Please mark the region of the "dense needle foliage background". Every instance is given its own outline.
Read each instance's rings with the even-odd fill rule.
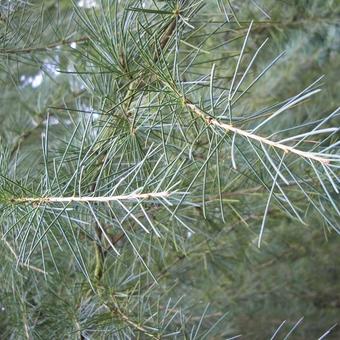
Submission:
[[[257,159],[250,143],[238,141],[244,157],[236,156],[237,170],[233,169],[229,144],[217,140],[222,134],[208,133],[189,112],[184,115],[172,81],[190,100],[213,115],[227,115],[218,99],[223,90],[230,87],[248,28],[253,21],[234,87],[243,75],[252,56],[265,39],[269,38],[249,70],[241,91],[273,60],[285,50],[284,55],[247,91],[234,109],[234,124],[249,128],[258,115],[268,113],[324,75],[317,85],[322,91],[293,106],[286,113],[269,123],[265,135],[323,118],[336,110],[339,102],[340,4],[335,0],[310,0],[108,1],[0,0],[0,84],[1,88],[0,131],[1,152],[0,161],[1,236],[0,251],[0,339],[60,339],[159,338],[166,335],[178,339],[225,338],[240,335],[246,339],[269,339],[283,322],[276,338],[317,339],[331,329],[325,338],[339,338],[340,306],[340,261],[338,236],[324,220],[325,214],[336,225],[340,218],[330,205],[325,205],[324,216],[316,211],[297,186],[287,189],[294,205],[303,218],[305,225],[277,203],[270,204],[261,248],[257,243],[272,181]],[[193,193],[189,198],[171,197],[173,205],[181,204],[175,213],[166,204],[151,199],[141,208],[138,204],[114,205],[111,211],[100,204],[61,207],[35,204],[8,204],[11,198],[49,196],[106,195],[118,183],[116,194],[127,194],[149,182],[145,188],[154,191],[160,180],[166,191],[180,179],[181,190]],[[312,178],[312,169],[300,169],[291,161],[290,166],[299,174]],[[184,11],[170,31],[176,7]],[[326,127],[340,126],[336,114]],[[256,178],[245,164],[245,158],[258,172]],[[107,230],[110,243],[98,228],[98,222]],[[338,195],[330,189],[334,205],[338,204]],[[334,144],[338,138],[335,133],[331,138]]]

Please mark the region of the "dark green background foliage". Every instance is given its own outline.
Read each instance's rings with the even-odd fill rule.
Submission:
[[[274,339],[317,339],[330,330],[327,339],[340,339],[340,308],[340,272],[338,196],[335,190],[337,168],[333,168],[333,185],[320,165],[288,153],[283,161],[282,151],[231,134],[211,124],[211,118],[250,131],[324,74],[322,80],[308,88],[302,95],[321,87],[321,92],[297,102],[258,130],[260,136],[272,136],[275,141],[310,131],[323,119],[336,110],[339,102],[340,2],[335,0],[224,0],[138,1],[0,0],[0,76],[1,96],[0,119],[0,339],[159,339],[165,337],[177,339],[224,339],[239,335],[244,339],[269,339],[282,324]],[[336,112],[322,127],[333,128],[327,136],[314,135],[300,144],[300,149],[317,151],[327,147],[336,158],[339,118]],[[100,202],[56,203],[43,201],[43,197],[102,196],[171,192],[164,198],[151,196],[107,203]],[[201,120],[189,106],[191,102],[211,117]],[[240,98],[227,108],[229,88]],[[265,220],[261,246],[258,247],[260,227]],[[255,51],[259,51],[255,62],[247,69]],[[288,182],[276,176],[279,167]],[[242,54],[242,47],[252,21],[252,26]],[[262,77],[256,78],[268,65],[272,65]]]

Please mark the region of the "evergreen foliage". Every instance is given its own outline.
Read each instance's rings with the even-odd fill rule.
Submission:
[[[339,83],[336,72],[340,65],[339,5],[337,1],[203,0],[81,0],[77,2],[66,0],[1,0],[0,5],[0,79],[1,83],[0,166],[0,339],[264,339],[335,339],[340,336],[339,323],[340,295],[338,285],[340,274],[339,243]]]

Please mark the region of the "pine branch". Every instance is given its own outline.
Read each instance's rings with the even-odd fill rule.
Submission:
[[[124,105],[123,112],[127,120],[129,120],[129,110],[134,98],[136,90],[145,82],[143,78],[144,74],[142,73],[138,78],[132,81],[129,85],[123,101]],[[155,58],[154,56],[154,61],[157,62],[163,50],[167,44],[176,28],[176,24],[177,20],[176,17],[180,14],[178,9],[174,14],[176,18],[172,20],[168,26],[160,39],[159,45],[161,48],[157,48]],[[97,285],[100,281],[103,273],[103,264],[106,256],[106,252],[103,252],[101,245],[96,242],[95,247],[96,258],[96,262],[94,274]],[[169,197],[171,193],[165,192],[158,195],[152,194],[152,196],[146,194],[136,197],[131,197],[119,199],[112,199],[112,201],[117,200],[130,200],[154,198]],[[111,239],[111,244],[113,247],[121,240],[127,235],[123,232],[117,235],[112,241]],[[96,230],[97,236],[101,241],[102,232],[98,225],[96,221]],[[95,202],[104,202],[100,200]],[[107,112],[109,112],[113,109],[111,109]],[[107,199],[105,202],[109,202]]]
[[[243,24],[264,14],[244,14],[239,22],[235,15],[245,7],[241,0],[207,2],[203,0],[127,2],[98,1],[94,9],[53,5],[48,13],[39,5],[23,7],[3,28],[4,42],[2,49],[6,102],[3,108],[5,144],[0,146],[0,220],[3,231],[4,253],[11,260],[10,273],[3,272],[3,292],[12,291],[0,304],[6,311],[0,318],[0,329],[5,331],[5,337],[60,337],[74,336],[80,338],[130,337],[159,339],[169,337],[208,338],[233,336],[231,327],[244,327],[244,334],[251,328],[236,315],[245,315],[238,302],[244,300],[254,307],[263,300],[271,313],[272,292],[287,296],[296,289],[296,285],[282,287],[268,273],[283,262],[269,260],[276,255],[284,261],[301,259],[299,253],[308,254],[308,242],[315,253],[314,229],[300,228],[296,220],[312,227],[309,218],[323,225],[327,238],[332,225],[337,232],[337,198],[339,181],[338,128],[334,127],[339,116],[337,110],[325,119],[323,103],[310,108],[307,121],[304,112],[293,120],[275,118],[319,91],[313,84],[296,96],[273,105],[270,98],[265,99],[267,107],[258,108],[259,101],[251,96],[263,97],[277,81],[268,75],[262,90],[254,87],[283,54],[274,59],[258,74],[257,63],[260,68],[267,58],[264,47],[266,39],[252,56],[246,45],[251,30]],[[61,108],[69,115],[50,123],[42,118],[52,97],[64,95],[78,80],[83,82],[85,95],[75,101],[76,109]],[[47,69],[52,58],[65,71],[63,75],[49,74],[51,81],[37,88],[16,81],[44,63]],[[35,112],[36,123],[13,140],[11,123],[20,125],[21,113]],[[233,306],[232,326],[216,326],[210,316],[224,316],[230,309],[230,302],[220,303],[222,293],[227,291]],[[263,234],[269,242],[259,252],[256,248],[257,224],[262,220],[262,231],[269,220],[272,232]],[[38,135],[42,138],[42,162],[33,167],[30,157]],[[258,23],[253,31],[260,32],[270,27],[280,27],[280,17],[270,22]],[[329,252],[335,241],[330,236],[323,268],[328,263],[332,272],[334,256]],[[69,32],[85,32],[81,41],[64,40],[50,44],[62,37],[71,37]],[[215,311],[198,313],[202,295]],[[282,81],[272,93],[276,97],[283,95],[287,85]],[[306,238],[301,252],[294,243],[300,233]],[[50,274],[47,279],[31,271],[46,272],[29,264],[38,264]],[[299,284],[310,282],[303,264]],[[67,47],[74,42],[79,42],[79,50]],[[290,253],[284,252],[285,240],[289,241]],[[31,269],[23,274],[15,265]],[[238,39],[245,32],[247,37],[242,45]],[[67,55],[56,50],[65,44]],[[23,99],[15,104],[13,92]],[[35,47],[27,41],[43,41]],[[333,40],[334,32],[328,33],[327,40]],[[207,10],[195,17],[203,5]],[[289,91],[295,91],[294,84],[289,84]],[[311,36],[310,42],[323,39]],[[51,102],[60,103],[60,99],[54,97]],[[315,294],[328,299],[329,294]],[[270,318],[264,326],[278,319]],[[288,332],[288,337],[300,321]],[[333,55],[333,46],[327,53]]]
[[[282,150],[286,153],[292,153],[307,159],[316,161],[322,164],[330,164],[334,159],[329,155],[325,155],[325,156],[311,152],[305,151],[286,145],[282,143],[273,141],[269,139],[258,135],[248,131],[240,129],[228,124],[221,122],[205,113],[199,108],[185,99],[186,107],[191,111],[204,120],[206,124],[218,127],[228,132],[229,131],[241,136],[245,137],[276,148]]]
[[[146,193],[134,194],[111,196],[85,196],[53,197],[33,197],[13,198],[9,201],[14,204],[36,204],[41,205],[45,204],[62,203],[88,203],[92,202],[97,203],[104,203],[122,201],[126,201],[147,200],[155,198],[166,198],[172,196],[175,192],[168,192],[164,191],[166,192]]]

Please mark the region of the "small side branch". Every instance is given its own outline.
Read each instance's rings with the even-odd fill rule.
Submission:
[[[85,36],[75,40],[62,40],[58,42],[52,43],[48,45],[44,46],[31,47],[23,48],[5,49],[7,48],[0,49],[0,54],[23,54],[37,52],[41,52],[56,48],[65,45],[70,45],[73,43],[82,43],[88,41],[89,41],[89,37]]]
[[[10,200],[11,203],[16,204],[23,204],[27,203],[32,204],[40,204],[67,203],[92,203],[90,202],[96,203],[105,202],[103,203],[118,201],[133,201],[138,200],[158,198],[167,198],[175,193],[165,191],[163,192],[134,194],[111,196],[80,196],[58,197],[32,197],[14,198]]]
[[[207,124],[222,128],[223,130],[233,132],[239,135],[259,142],[282,150],[286,153],[292,153],[307,159],[316,161],[322,164],[328,164],[332,161],[327,156],[323,157],[314,153],[297,149],[279,142],[276,142],[261,136],[252,133],[248,131],[237,128],[229,124],[224,123],[217,120],[218,119],[213,118],[205,113],[200,109],[193,104],[186,101],[186,107],[195,114],[203,119]]]

